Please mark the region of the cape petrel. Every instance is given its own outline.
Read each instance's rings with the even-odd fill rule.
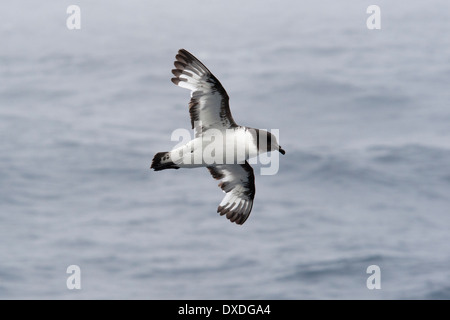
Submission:
[[[167,169],[206,167],[214,178],[222,181],[218,184],[226,194],[218,207],[217,212],[227,217],[230,221],[240,225],[246,221],[252,209],[255,192],[255,178],[253,170],[247,160],[259,154],[271,151],[278,151],[284,155],[284,151],[273,134],[264,130],[237,125],[230,112],[228,95],[217,78],[213,75],[203,63],[185,49],[180,49],[176,55],[175,68],[171,71],[175,77],[171,79],[173,83],[183,88],[191,90],[191,98],[189,104],[189,110],[192,127],[195,133],[195,138],[184,145],[168,152],[158,152],[154,157],[150,168],[156,171]],[[205,155],[207,147],[214,151],[209,153],[210,160]],[[212,142],[205,146],[205,140]],[[196,155],[201,155],[197,159]]]

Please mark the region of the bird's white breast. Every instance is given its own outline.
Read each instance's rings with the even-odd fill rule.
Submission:
[[[254,138],[250,132],[243,127],[223,130],[213,129],[209,129],[203,132],[202,135],[190,141],[182,147],[172,150],[171,155],[174,162],[184,167],[193,167],[223,164],[232,164],[243,163],[250,158],[257,156],[258,152]]]

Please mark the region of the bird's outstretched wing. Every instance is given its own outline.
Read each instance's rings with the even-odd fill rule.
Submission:
[[[215,179],[222,180],[219,185],[226,194],[219,206],[217,212],[221,215],[225,215],[231,222],[235,222],[237,224],[243,224],[247,219],[251,212],[253,204],[253,200],[255,195],[255,179],[253,170],[246,160],[245,164],[236,164],[211,166],[207,168]]]
[[[211,128],[224,129],[232,128],[237,126],[232,117],[229,107],[229,97],[219,81],[208,69],[203,63],[185,49],[180,49],[177,55],[174,64],[176,69],[171,70],[175,77],[171,79],[173,83],[181,87],[191,90],[191,99],[189,105],[189,109],[192,127],[196,132],[196,136],[201,135],[201,132]]]

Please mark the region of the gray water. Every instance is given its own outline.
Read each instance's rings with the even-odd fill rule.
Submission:
[[[366,25],[368,1],[103,1],[21,1],[0,2],[0,291],[1,299],[450,299],[450,89],[450,6],[447,1],[376,1],[381,9],[381,30],[368,30]],[[223,194],[206,169],[149,171],[152,156],[175,145],[169,138],[175,128],[191,128],[187,107],[189,92],[170,83],[174,57],[179,48],[185,48],[200,58],[220,80],[229,93],[233,116],[240,125],[280,130],[280,143],[288,153],[280,159],[280,171],[274,176],[256,175],[256,198],[251,216],[243,226],[232,224],[215,212]],[[72,3],[81,7],[81,30],[66,29],[66,8]],[[68,265],[78,265],[81,270],[81,290],[69,290],[66,285]],[[366,268],[375,264],[381,269],[381,289],[368,290]]]

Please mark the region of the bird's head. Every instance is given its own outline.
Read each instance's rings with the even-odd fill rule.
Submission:
[[[282,154],[284,155],[285,154],[285,150],[280,146],[275,135],[271,133],[266,131],[260,130],[262,134],[262,138],[265,134],[266,138],[266,141],[267,151],[278,151]]]

